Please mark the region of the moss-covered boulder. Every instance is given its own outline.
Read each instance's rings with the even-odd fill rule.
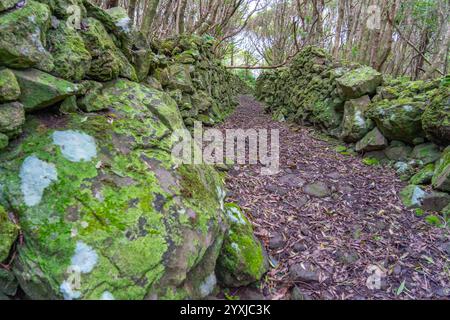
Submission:
[[[425,165],[436,162],[441,157],[441,153],[439,147],[433,143],[426,143],[424,144],[416,145],[411,154],[411,158],[415,159],[420,161]]]
[[[364,66],[351,71],[346,73],[341,77],[337,79],[337,83],[339,92],[342,98],[346,100],[351,99],[355,99],[365,95],[371,95],[375,94],[377,87],[381,85],[382,81],[383,81],[382,74],[378,72],[372,68],[367,66]]]
[[[337,102],[330,99],[327,99],[323,101],[320,98],[314,105],[311,111],[309,118],[312,122],[321,127],[325,129],[334,129],[338,127],[342,123],[343,119],[342,112],[338,112],[338,108],[340,108],[342,103],[339,101]]]
[[[200,54],[198,50],[187,50],[173,57],[176,62],[184,64],[193,64],[200,58]]]
[[[387,140],[382,134],[377,127],[372,130],[365,137],[356,144],[355,150],[358,152],[369,152],[374,151],[381,150],[385,149],[388,145],[388,141]]]
[[[67,113],[71,113],[79,111],[78,105],[77,104],[77,100],[76,96],[70,96],[63,100],[59,107],[59,112],[67,114]]]
[[[84,80],[79,84],[80,92],[81,96],[77,100],[77,104],[82,110],[87,112],[98,111],[105,109],[103,108],[109,108],[103,103],[99,104],[101,105],[97,105],[92,101],[97,99],[98,95],[100,95],[103,88],[105,84],[91,80]]]
[[[127,41],[132,32],[132,22],[130,18],[129,18],[125,9],[121,7],[115,7],[105,10],[92,3],[90,0],[82,0],[85,7],[87,11],[87,17],[93,18],[101,23],[106,29],[106,30],[117,38],[119,42]]]
[[[21,128],[25,121],[25,115],[24,108],[22,104],[18,102],[10,102],[12,103],[0,104],[0,132],[10,137],[13,137],[21,133]]]
[[[8,102],[12,101],[17,100],[20,94],[20,88],[18,83],[12,71],[8,69],[2,69],[0,72],[0,103]]]
[[[257,281],[268,271],[268,261],[264,249],[259,240],[255,238],[251,225],[237,205],[229,203],[225,205],[225,209],[230,226],[229,230],[225,237],[222,249],[217,264],[216,270],[218,278],[223,285],[231,287],[237,287],[244,286]]]
[[[10,250],[18,235],[18,227],[11,220],[8,214],[4,208],[0,204],[0,263],[4,262],[8,257],[10,253]],[[1,288],[0,291],[1,293]]]
[[[5,11],[14,7],[20,0],[2,0],[0,3],[0,12]]]
[[[342,123],[342,128],[341,137],[344,141],[349,142],[356,142],[363,138],[373,127],[373,122],[365,116],[365,113],[368,108],[370,104],[370,99],[367,95],[360,98],[348,101],[345,103],[343,120]]]
[[[47,4],[51,10],[53,15],[57,17],[66,19],[74,14],[78,13],[78,9],[81,16],[80,18],[84,18],[86,15],[86,10],[83,4],[82,0],[38,0],[39,2]]]
[[[368,116],[373,119],[384,136],[390,140],[397,140],[412,144],[417,138],[426,136],[422,128],[422,116],[424,109],[423,103],[414,102],[409,99],[403,99],[401,100],[394,100],[390,101],[384,100],[380,102],[373,104],[368,111]]]
[[[91,78],[98,81],[107,81],[112,80],[120,76],[133,80],[137,80],[137,76],[133,66],[129,62],[116,45],[101,22],[93,18],[89,18],[84,21],[88,25],[81,33],[86,47],[92,58],[91,65],[87,75]]]
[[[159,60],[155,53],[151,49],[151,47],[148,41],[142,33],[138,32],[133,32],[130,38],[127,42],[122,44],[122,49],[128,59],[134,67],[138,78],[141,82],[145,80],[149,73],[155,70],[159,62]]]
[[[419,186],[415,185],[410,185],[406,187],[400,192],[400,197],[402,201],[405,206],[406,207],[410,209],[415,208],[420,208],[422,205],[423,200],[425,197],[427,193]]]
[[[439,190],[450,192],[450,147],[447,147],[444,151],[441,159],[437,162],[436,167],[435,173],[432,180],[433,187]]]
[[[422,118],[422,124],[428,138],[437,143],[443,145],[450,145],[450,86],[446,86],[442,86],[432,99],[430,104],[426,108]]]
[[[131,33],[132,29],[132,21],[129,17],[127,12],[125,8],[119,7],[114,7],[107,10],[106,11],[115,27],[117,30],[117,32],[126,33]]]
[[[435,169],[435,165],[434,163],[430,163],[423,168],[416,174],[411,178],[410,183],[416,185],[426,185],[431,183],[434,175]]]
[[[405,145],[403,142],[399,141],[392,141],[390,146],[384,151],[388,159],[395,161],[406,161],[410,156],[412,152],[412,147]]]
[[[156,78],[152,76],[148,76],[143,83],[145,85],[156,89],[161,91],[163,90],[162,85]]]
[[[201,298],[210,294],[215,288],[215,266],[221,248],[226,225],[223,209],[225,193],[221,177],[210,166],[188,166],[175,163],[170,152],[174,142],[171,135],[172,130],[185,128],[175,103],[161,93],[158,97],[147,87],[124,80],[119,80],[103,91],[103,97],[112,103],[108,114],[69,114],[59,118],[30,115],[26,125],[26,135],[8,151],[0,154],[0,204],[20,216],[21,229],[26,240],[18,249],[18,253],[12,270],[27,296],[36,299],[126,299]]]
[[[161,116],[161,120],[167,126],[174,130],[181,129],[178,119],[179,113],[175,101],[165,92],[130,81],[119,79],[91,92],[85,97],[89,99],[83,101],[82,107],[85,111],[90,112],[102,110],[114,110],[117,104],[121,105],[128,96],[132,96],[135,103],[150,109],[155,113]],[[153,126],[148,129],[156,131],[161,126]],[[168,133],[164,131],[159,133],[163,136]]]
[[[93,18],[101,23],[113,41],[115,46],[120,52],[115,54],[120,56],[123,61],[122,52],[130,64],[124,61],[125,69],[121,76],[125,77],[129,79],[143,81],[151,69],[155,64],[155,56],[152,51],[149,44],[143,35],[139,32],[133,29],[132,20],[128,17],[127,12],[123,7],[115,7],[105,10],[93,4],[88,0],[82,0],[86,8],[88,17]],[[130,66],[134,67],[131,70]]]
[[[168,67],[167,72],[168,79],[167,80],[167,88],[173,90],[179,89],[183,92],[188,93],[193,93],[194,91],[192,80],[190,74],[190,66],[181,64],[173,64]]]
[[[48,33],[48,40],[49,50],[53,56],[55,68],[52,72],[55,76],[71,81],[79,81],[83,79],[90,68],[91,56],[85,47],[84,43],[82,38],[76,30],[70,27],[63,21],[59,21],[58,25],[55,29],[51,29]]]
[[[15,10],[8,11],[0,15],[0,65],[3,65],[14,68],[23,68],[34,67],[48,72],[53,69],[53,58],[45,48],[47,31],[50,25],[50,20],[51,14],[47,5],[30,0],[28,0],[24,6]]]
[[[63,100],[67,97],[76,94],[78,90],[78,86],[72,83],[36,69],[29,69],[27,70],[15,70],[14,72],[21,89],[21,93],[19,100],[23,105],[26,111],[29,112],[41,109],[53,105],[58,102]]]

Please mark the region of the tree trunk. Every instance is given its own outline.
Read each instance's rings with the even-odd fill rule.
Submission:
[[[393,0],[391,7],[387,7],[386,17],[387,17],[384,23],[385,27],[381,41],[381,47],[382,49],[380,54],[375,57],[375,61],[374,68],[381,72],[383,66],[387,60],[390,54],[392,49],[393,37],[395,18],[397,12],[398,4],[398,0]],[[389,22],[392,21],[392,23]]]
[[[177,34],[181,34],[185,32],[185,13],[187,4],[187,0],[180,0],[179,5],[178,3],[177,17],[177,21],[176,25],[177,29]]]
[[[141,26],[141,30],[146,38],[149,39],[149,36],[151,32],[152,25],[160,0],[148,0],[148,2],[144,12],[143,22]]]
[[[345,5],[344,0],[339,0],[338,9],[338,17],[336,31],[334,43],[334,49],[333,54],[336,59],[339,55],[340,43],[342,28],[342,26],[344,18],[344,13]]]
[[[115,7],[118,7],[119,5],[119,0],[108,0],[107,3],[106,7],[107,9]]]
[[[441,27],[440,31],[440,35],[438,43],[439,47],[433,62],[423,78],[427,79],[430,78],[439,70],[442,65],[445,70],[444,64],[448,62],[447,61],[448,49],[450,45],[450,40],[449,11],[448,13],[449,6],[448,2],[442,0],[439,4],[439,23]],[[444,72],[438,72],[442,74]]]
[[[128,15],[131,19],[133,26],[135,22],[135,14],[137,2],[137,0],[129,0],[128,8],[127,13],[128,11]]]

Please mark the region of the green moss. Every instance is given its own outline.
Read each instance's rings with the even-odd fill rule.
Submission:
[[[363,164],[367,165],[368,166],[376,166],[380,164],[380,161],[378,159],[374,158],[373,158],[367,157],[369,158],[365,158],[362,160]]]
[[[422,126],[422,115],[424,111],[424,104],[416,102],[409,98],[389,101],[390,100],[385,100],[372,104],[367,114],[367,116],[374,120],[384,136],[390,140],[397,140],[412,144],[415,139],[425,136]]]
[[[0,15],[0,60],[3,65],[13,68],[23,68],[36,67],[42,70],[49,72],[53,69],[53,60],[51,55],[45,50],[44,46],[46,42],[46,33],[50,26],[50,21],[51,13],[47,5],[34,1],[28,0],[23,7],[5,12]]]
[[[434,175],[435,167],[434,163],[432,163],[427,165],[416,174],[410,179],[410,183],[416,185],[421,185],[430,184]]]
[[[372,68],[367,66],[363,66],[351,71],[347,72],[341,77],[337,81],[341,96],[346,99],[355,99],[367,94],[371,95],[375,93],[378,86],[380,86],[382,82],[382,75],[378,72]]]
[[[436,167],[435,173],[432,180],[433,187],[443,191],[450,192],[450,147],[447,147],[444,151],[441,159],[437,162]]]
[[[54,63],[55,67],[52,73],[58,77],[72,81],[79,81],[83,79],[90,68],[91,59],[91,55],[86,49],[82,38],[75,30],[67,26],[65,22],[61,21],[56,29],[51,29],[48,34],[48,41],[50,49],[54,58]]]
[[[63,100],[67,97],[76,94],[78,90],[77,85],[62,79],[56,77],[36,69],[22,70],[15,70],[14,72],[21,88],[21,94],[19,98],[20,102],[24,105],[25,109],[29,112],[51,106],[58,102]]]
[[[432,215],[428,215],[425,219],[426,222],[432,226],[439,227],[443,226],[442,225],[442,221],[441,220],[438,216]]]
[[[20,88],[18,83],[12,71],[8,69],[0,70],[0,103],[17,100],[20,95]]]
[[[225,238],[221,253],[216,270],[220,280],[224,285],[234,287],[247,285],[260,279],[267,270],[267,263],[261,243],[255,237],[250,223],[244,216],[240,209],[237,205],[230,203],[226,203],[225,209],[228,216],[228,220],[231,226]]]
[[[112,80],[120,76],[127,78],[134,81],[138,81],[136,73],[132,65],[128,61],[124,55],[116,46],[113,40],[104,27],[99,21],[93,18],[88,18],[85,22],[90,26],[82,31],[82,35],[86,48],[92,57],[91,66],[87,74],[92,79],[100,81],[107,81]]]
[[[9,142],[9,137],[2,133],[0,133],[0,150],[1,150],[7,147]]]
[[[430,100],[430,104],[426,108],[422,118],[422,124],[428,138],[438,144],[447,145],[450,143],[450,90],[447,86],[443,86],[438,90],[437,90]]]
[[[215,170],[215,169],[209,166],[200,166],[182,165],[177,170],[181,177],[181,194],[184,194],[185,202],[195,212],[200,213],[198,217],[195,221],[197,228],[206,234],[208,231],[211,224],[217,223],[216,219],[212,213],[216,210],[221,210],[217,206],[218,201],[224,201],[221,198],[221,193],[224,193],[223,181]],[[211,186],[215,186],[215,188],[211,188]]]
[[[4,208],[0,204],[0,263],[5,261],[8,257],[12,246],[18,235],[18,228],[9,218],[7,213]]]
[[[410,209],[415,208],[420,208],[422,204],[422,201],[426,194],[420,186],[412,185],[410,185],[406,187],[400,192],[400,197],[403,203],[406,207]]]

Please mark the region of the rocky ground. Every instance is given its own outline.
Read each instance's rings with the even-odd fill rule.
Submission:
[[[414,211],[406,210],[399,199],[399,193],[405,184],[395,177],[395,172],[388,168],[367,166],[358,157],[342,155],[335,151],[335,146],[323,140],[313,129],[274,121],[270,115],[264,113],[262,106],[250,97],[244,96],[236,112],[219,128],[224,129],[238,128],[280,129],[280,174],[272,176],[259,175],[261,167],[252,165],[236,166],[229,172],[227,184],[230,200],[238,203],[246,212],[253,224],[257,235],[265,244],[271,259],[272,268],[261,285],[261,294],[270,299],[444,299],[450,298],[450,237],[447,228],[432,227],[421,217],[417,217]],[[381,277],[374,277],[374,273],[381,273]],[[238,289],[230,294],[241,294]]]

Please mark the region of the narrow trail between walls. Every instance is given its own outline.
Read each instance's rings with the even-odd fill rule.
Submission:
[[[317,132],[310,128],[274,121],[252,97],[242,95],[238,109],[219,129],[280,129],[280,173],[272,176],[260,175],[261,165],[249,165],[235,166],[228,172],[227,185],[230,192],[229,199],[240,205],[254,224],[255,232],[265,245],[273,266],[260,286],[262,294],[269,299],[442,299],[450,296],[450,238],[447,229],[432,227],[425,222],[423,217],[417,217],[414,212],[404,208],[398,196],[404,185],[389,168],[365,166],[359,157],[342,155],[334,150],[335,146],[317,138]]]

